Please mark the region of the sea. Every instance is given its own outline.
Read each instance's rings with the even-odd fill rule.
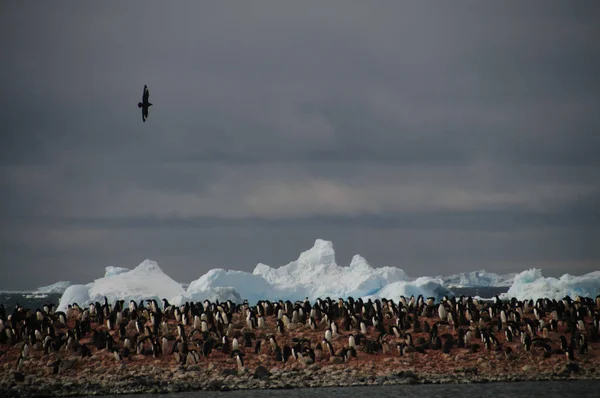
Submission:
[[[243,390],[223,392],[208,392],[204,391],[167,394],[163,395],[132,395],[110,396],[116,398],[154,398],[158,397],[173,398],[267,398],[271,397],[300,398],[326,397],[331,398],[363,398],[367,397],[388,398],[407,397],[430,398],[440,398],[444,397],[453,398],[469,398],[484,397],[503,398],[507,397],[558,398],[598,398],[600,394],[600,379],[572,381],[550,381],[466,384],[436,385],[432,384],[420,385],[407,385],[355,387],[341,387],[277,390]]]

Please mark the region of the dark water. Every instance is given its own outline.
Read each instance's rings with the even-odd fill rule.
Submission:
[[[61,295],[62,294],[49,294],[21,293],[0,292],[0,304],[3,304],[8,312],[12,312],[13,308],[18,304],[26,308],[35,309],[39,308],[42,309],[45,304],[50,304],[58,305]]]
[[[51,303],[58,306],[61,294],[37,295],[33,293],[16,293],[0,292],[0,304],[4,304],[6,309],[12,311],[15,305],[19,304],[27,308],[34,309],[41,308],[46,304]],[[502,293],[506,292],[509,288],[483,287],[473,287],[471,288],[453,288],[452,290],[456,296],[479,296],[485,298],[491,298]]]
[[[476,384],[379,386],[363,387],[346,387],[282,390],[262,390],[215,392],[207,392],[203,391],[162,395],[146,395],[112,396],[110,397],[149,398],[154,397],[177,398],[193,398],[200,397],[215,398],[219,397],[234,398],[248,397],[255,398],[281,397],[292,398],[300,398],[323,397],[358,398],[375,397],[379,398],[414,397],[424,398],[431,397],[467,398],[482,397],[505,398],[503,397],[562,398],[575,397],[579,398],[600,397],[600,380],[593,381],[550,381]]]

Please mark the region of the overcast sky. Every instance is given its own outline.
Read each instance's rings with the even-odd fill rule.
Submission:
[[[320,238],[333,241],[339,265],[347,265],[354,254],[362,254],[373,266],[396,265],[412,276],[447,274],[482,269],[503,273],[538,267],[547,275],[580,274],[600,269],[600,6],[599,2],[496,1],[318,1],[160,2],[2,2],[0,14],[0,289],[30,288],[62,280],[88,282],[103,275],[105,265],[133,267],[150,257],[173,279],[190,282],[214,267],[251,271],[259,261],[276,267],[290,262]],[[137,105],[147,83],[152,104],[146,124]]]

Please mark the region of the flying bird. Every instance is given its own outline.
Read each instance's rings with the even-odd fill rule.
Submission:
[[[144,87],[142,102],[139,102],[138,105],[139,108],[142,108],[142,114],[143,122],[145,122],[148,117],[148,108],[153,105],[149,101],[149,91],[146,85]]]

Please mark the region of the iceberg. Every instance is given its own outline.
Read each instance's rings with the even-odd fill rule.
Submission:
[[[402,269],[387,266],[374,268],[361,255],[355,255],[348,266],[337,266],[332,242],[318,239],[311,248],[301,253],[297,259],[285,265],[275,268],[259,263],[252,273],[234,270],[212,269],[194,281],[184,290],[184,284],[175,281],[165,274],[154,261],[146,260],[133,269],[117,267],[105,267],[105,276],[86,285],[70,285],[64,292],[58,307],[64,310],[68,305],[75,302],[81,306],[107,298],[110,304],[119,299],[127,301],[131,300],[154,299],[160,300],[165,297],[171,304],[180,305],[187,301],[199,301],[208,300],[221,302],[229,300],[240,304],[244,299],[253,304],[260,300],[302,300],[307,297],[311,300],[321,297],[341,298],[354,297],[394,297],[418,295],[440,299],[445,295],[451,296],[452,292],[445,287],[442,279],[425,277],[414,280],[408,277]]]
[[[214,295],[218,291],[225,292],[217,289],[228,289],[236,294],[241,296],[242,300],[246,299],[251,303],[255,303],[259,300],[275,297],[279,297],[271,284],[260,276],[256,276],[247,272],[232,270],[227,271],[223,269],[214,269],[209,271],[198,279],[190,283],[186,294],[194,301],[201,301]]]
[[[565,274],[559,278],[547,277],[542,277],[542,270],[534,268],[521,272],[514,277],[514,281],[507,293],[501,295],[500,298],[510,298],[514,297],[520,300],[525,300],[543,298],[547,298],[559,300],[567,296],[574,298],[577,296],[586,297],[595,297],[600,294],[600,271],[593,272],[580,276],[574,276],[569,274]]]
[[[173,299],[179,297],[183,299],[187,298],[187,294],[180,284],[169,277],[161,270],[157,263],[151,260],[145,260],[135,268],[131,270],[107,266],[105,276],[87,285],[72,285],[67,288],[60,300],[58,308],[62,310],[66,309],[68,305],[74,302],[81,306],[97,301],[102,302],[105,296],[111,304],[118,300],[124,300],[128,302],[132,300],[138,301],[149,299],[155,299],[161,303],[162,298]]]
[[[258,264],[252,274],[260,276],[280,290],[296,293],[294,299],[325,297],[360,297],[373,294],[389,283],[407,280],[407,276],[402,269],[391,267],[372,268],[361,255],[355,255],[348,267],[338,266],[335,261],[335,254],[332,242],[317,239],[312,248],[300,254],[297,260],[275,269],[264,264]]]
[[[515,297],[519,299],[546,297],[560,299],[567,295],[595,296],[600,293],[600,270],[581,276],[564,275],[560,278],[544,278],[539,269],[532,269],[516,274],[498,275],[484,270],[458,274],[447,277],[430,277],[410,278],[402,269],[388,266],[373,267],[360,255],[355,255],[348,266],[341,266],[336,263],[333,245],[330,241],[317,239],[311,248],[301,253],[296,260],[276,268],[262,263],[257,264],[252,273],[236,270],[212,269],[188,284],[177,282],[164,273],[155,261],[146,260],[133,269],[117,267],[105,267],[105,276],[85,285],[71,285],[65,288],[58,308],[63,309],[75,302],[82,306],[97,301],[102,301],[105,295],[111,304],[120,299],[127,301],[134,300],[157,299],[162,306],[161,299],[166,298],[171,304],[180,305],[188,301],[232,301],[240,304],[244,299],[253,304],[260,300],[302,300],[307,297],[312,301],[318,298],[330,297],[334,299],[340,297],[385,298],[397,300],[402,296],[406,297],[415,296],[434,297],[438,302],[444,296],[453,297],[450,286],[471,287],[511,287],[501,297]]]
[[[355,255],[348,267],[336,265],[333,242],[317,239],[312,248],[301,253],[297,260],[276,268],[260,263],[255,268],[252,273],[219,269],[212,270],[190,284],[187,294],[195,301],[204,296],[211,294],[211,289],[222,288],[229,288],[239,293],[242,298],[252,303],[265,299],[274,300],[302,300],[307,297],[312,301],[320,297],[342,298],[353,297],[382,297],[390,295],[398,298],[402,295],[422,294],[427,297],[433,296],[439,301],[444,295],[453,296],[452,292],[444,286],[442,279],[430,278],[420,278],[414,281],[406,275],[402,269],[387,266],[374,268],[361,255]]]
[[[72,285],[72,281],[61,281],[55,283],[51,285],[40,287],[33,293],[37,294],[62,294],[68,287]]]
[[[421,277],[411,282],[407,281],[400,281],[388,284],[374,294],[363,298],[364,299],[368,299],[385,298],[391,300],[398,301],[402,295],[407,298],[411,296],[417,297],[421,295],[426,298],[433,297],[438,301],[445,296],[449,297],[453,297],[454,293],[445,286],[442,279],[427,277]]]
[[[494,273],[489,273],[484,270],[477,270],[479,271],[466,272],[444,277],[442,277],[444,284],[449,287],[456,287],[460,288],[469,287],[510,287],[512,284],[517,273],[513,273],[502,275]]]

